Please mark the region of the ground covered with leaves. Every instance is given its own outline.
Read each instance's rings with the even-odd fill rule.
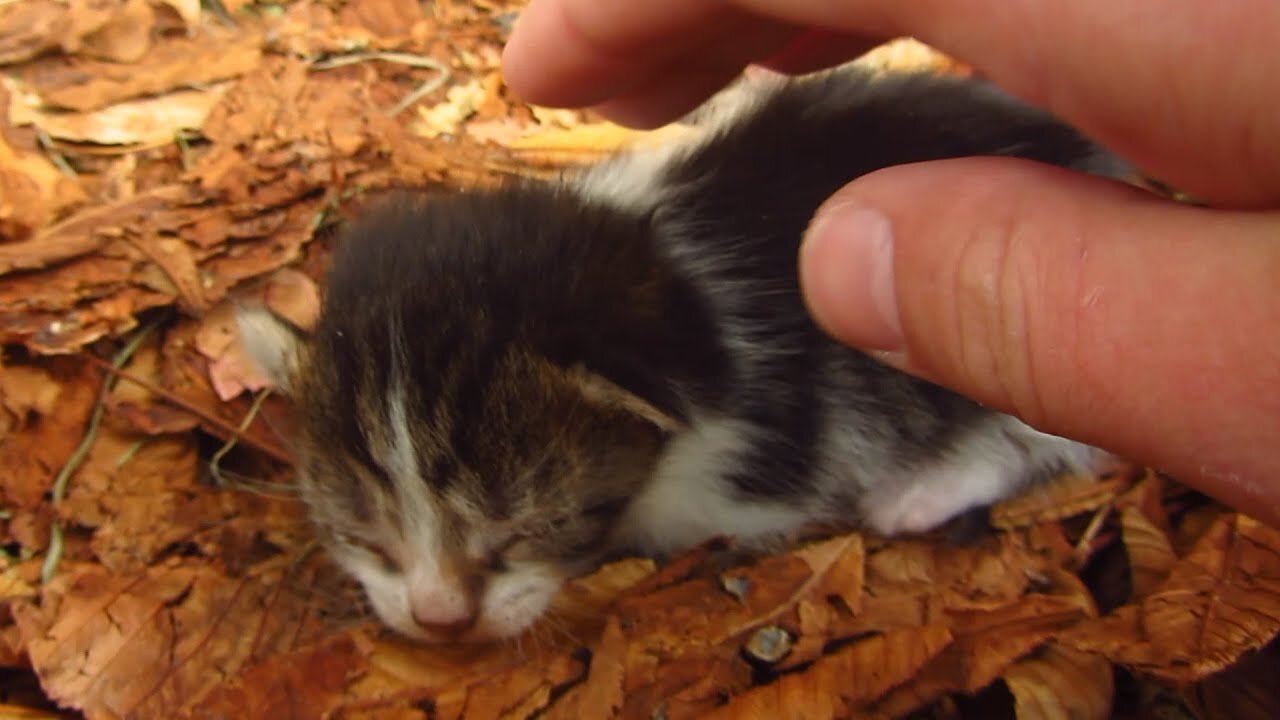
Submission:
[[[264,5],[242,0],[2,0],[0,9],[0,409],[0,716],[118,718],[861,717],[1280,718],[1280,533],[1141,468],[1121,467],[1101,478],[1072,478],[993,509],[991,530],[968,546],[926,538],[890,542],[856,534],[816,540],[781,555],[728,565],[716,547],[702,547],[660,568],[642,559],[613,564],[567,587],[548,621],[520,641],[492,648],[425,648],[397,640],[370,618],[358,591],[315,546],[290,485],[286,405],[267,391],[239,348],[229,310],[235,297],[254,296],[303,327],[314,319],[332,231],[376,190],[401,185],[457,188],[589,159],[633,137],[587,115],[527,106],[500,85],[498,51],[520,8],[503,0],[317,0]],[[876,62],[949,64],[908,42],[880,50]]]

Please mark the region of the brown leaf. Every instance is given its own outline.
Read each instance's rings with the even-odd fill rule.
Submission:
[[[88,717],[170,718],[193,709],[227,676],[234,676],[247,666],[314,641],[321,627],[308,612],[309,601],[284,590],[282,569],[269,567],[242,578],[229,578],[208,567],[176,564],[127,575],[116,574],[95,565],[68,566],[42,590],[40,605],[20,604],[13,609],[34,666],[50,696],[62,705],[84,711]]]
[[[84,37],[99,30],[112,20],[124,1],[74,0],[65,3],[54,0],[27,0],[23,2],[0,4],[0,65],[31,59],[49,50],[60,49],[75,51]]]
[[[13,121],[0,118],[0,241],[8,243],[27,239],[60,213],[86,200],[86,195],[78,182],[61,171],[42,153],[14,146],[8,138],[6,130]],[[0,107],[7,105],[12,108],[20,104],[9,78],[0,79]]]
[[[1167,579],[1137,604],[1126,606],[1106,617],[1066,632],[1062,637],[1063,644],[1077,649],[1101,653],[1114,661],[1168,680],[1183,682],[1202,678],[1229,665],[1244,652],[1261,647],[1280,631],[1280,532],[1243,515],[1221,513],[1192,549],[1172,567]]]
[[[193,719],[254,718],[321,718],[337,706],[350,682],[367,671],[368,655],[367,644],[357,642],[351,634],[343,633],[329,638],[313,646],[277,655],[244,671],[227,683],[216,688],[199,704],[188,706],[181,717]]]
[[[264,559],[253,547],[260,537],[268,537],[283,545],[282,538],[303,534],[301,511],[284,490],[276,495],[255,495],[220,492],[198,481],[196,447],[191,436],[143,438],[103,428],[80,470],[75,474],[66,505],[67,517],[80,526],[94,529],[91,546],[102,565],[118,572],[138,572],[175,546],[184,545],[189,553],[199,551],[210,557],[225,557],[228,564],[246,564]]]
[[[14,600],[34,598],[37,594],[37,590],[21,576],[19,569],[15,567],[9,567],[0,572],[0,602],[7,603]]]
[[[99,28],[83,37],[78,50],[81,54],[119,63],[131,63],[139,61],[151,47],[152,28],[155,16],[150,4],[145,0],[125,0],[123,6],[113,13],[109,21]]]
[[[1004,680],[1015,700],[1015,709],[1018,720],[1105,720],[1112,717],[1114,685],[1111,665],[1105,658],[1054,644],[1050,644],[1031,657],[1014,664],[1004,675]]]
[[[567,128],[537,127],[503,145],[512,149],[520,162],[532,166],[559,166],[585,163],[600,159],[606,155],[630,147],[641,148],[650,147],[691,137],[699,131],[686,125],[672,124],[650,131],[637,131],[611,123],[588,123]]]
[[[425,17],[421,6],[412,0],[355,0],[343,6],[338,17],[343,23],[363,27],[375,34],[386,37],[394,37],[408,34],[415,23],[423,21]]]
[[[45,108],[22,105],[20,110],[11,111],[11,122],[15,125],[34,125],[53,138],[74,142],[84,142],[108,145],[156,145],[174,142],[180,131],[200,129],[211,110],[220,100],[230,83],[219,83],[199,90],[183,89],[160,96],[116,103],[100,109],[87,112],[51,111]]]
[[[11,415],[11,420],[5,424],[7,428],[26,419],[29,414],[40,415],[48,415],[54,412],[63,389],[63,384],[53,377],[47,368],[31,365],[9,364],[0,369],[0,402]]]
[[[1274,640],[1262,650],[1246,653],[1232,666],[1197,683],[1183,688],[1183,693],[1196,717],[1205,720],[1273,720],[1280,716],[1280,683],[1276,683],[1276,670],[1280,665],[1280,640]]]
[[[998,529],[1011,529],[1030,526],[1053,520],[1058,520],[1101,508],[1114,500],[1117,492],[1127,484],[1127,478],[1120,476],[1102,479],[1091,476],[1067,474],[1056,478],[1051,482],[1035,486],[1029,491],[997,504],[991,510],[991,524]]]
[[[1135,599],[1145,597],[1164,581],[1178,560],[1168,537],[1136,507],[1128,507],[1121,512],[1121,526],[1128,557],[1131,576],[1132,594]]]
[[[623,706],[625,698],[624,682],[626,675],[626,658],[627,642],[617,618],[610,617],[598,645],[593,653],[589,673],[584,684],[575,690],[579,693],[556,708],[555,716],[569,718],[596,717],[615,717]]]
[[[14,419],[13,429],[0,442],[0,466],[5,469],[0,475],[0,497],[5,507],[30,509],[40,506],[55,477],[80,441],[99,391],[99,374],[84,363],[68,359],[46,368],[29,367],[19,372],[20,380],[36,385],[29,390],[38,394],[55,393],[57,400],[49,414],[38,414],[30,411]],[[13,402],[21,406],[29,395],[25,387]],[[11,383],[0,382],[0,390]]]
[[[125,228],[143,223],[145,218],[189,196],[187,190],[179,186],[165,186],[119,202],[87,209],[60,223],[44,230],[26,242],[0,244],[0,275],[19,270],[37,269],[86,254],[100,248],[111,239],[122,234]]]
[[[784,676],[774,683],[751,690],[735,697],[707,718],[829,718],[850,717],[855,709],[872,703],[890,689],[915,673],[949,644],[952,635],[944,625],[927,625],[869,637],[821,658],[807,671]]]
[[[130,99],[151,95],[160,95],[178,88],[204,85],[237,77],[254,69],[262,60],[261,37],[255,28],[243,25],[233,31],[211,24],[204,24],[194,29],[191,36],[171,36],[154,45],[132,64],[74,58],[49,58],[28,66],[21,75],[27,86],[49,106],[84,112],[98,109]]]

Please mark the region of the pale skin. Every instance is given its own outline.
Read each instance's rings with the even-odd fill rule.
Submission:
[[[1022,0],[644,0],[532,0],[505,50],[504,69],[511,87],[533,103],[594,107],[626,125],[650,127],[675,119],[755,62],[786,72],[808,71],[849,59],[884,38],[911,35],[975,67],[1007,90],[1056,113],[1151,174],[1199,198],[1212,207],[1184,206],[1104,181],[1015,160],[963,159],[892,168],[853,181],[819,209],[801,250],[801,282],[814,317],[832,336],[1021,418],[1042,430],[1079,439],[1153,465],[1265,522],[1280,526],[1280,116],[1275,112],[1280,83],[1274,60],[1280,41],[1280,5],[1269,0],[1170,4],[1135,0],[1085,0],[1067,3]]]

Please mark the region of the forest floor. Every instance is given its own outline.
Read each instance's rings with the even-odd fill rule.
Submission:
[[[1119,467],[1104,477],[1072,477],[993,509],[990,531],[970,546],[923,538],[891,542],[856,534],[824,539],[742,566],[719,568],[713,548],[700,548],[661,567],[639,558],[610,565],[566,588],[553,618],[517,643],[470,649],[420,647],[390,635],[368,614],[360,593],[317,548],[291,489],[290,457],[282,435],[290,410],[248,365],[231,322],[231,302],[252,295],[303,327],[314,319],[332,230],[379,189],[402,184],[451,189],[588,160],[635,136],[582,113],[529,107],[501,86],[498,53],[520,5],[502,0],[319,0],[273,3],[230,0],[0,0],[0,421],[0,717],[177,718],[803,717],[1280,718],[1280,533],[1141,467]],[[880,50],[876,62],[952,67],[913,43]]]

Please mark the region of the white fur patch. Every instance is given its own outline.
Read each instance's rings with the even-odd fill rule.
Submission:
[[[661,201],[666,185],[664,181],[667,169],[674,161],[688,152],[692,143],[673,143],[652,149],[640,149],[622,154],[594,166],[578,174],[571,185],[588,200],[612,207],[643,212],[655,206]]]
[[[1082,444],[1040,432],[1011,417],[1003,417],[957,444],[947,456],[910,474],[882,477],[870,487],[860,501],[865,521],[876,531],[886,536],[926,532],[969,510],[1006,499],[1024,488],[1030,475],[1039,469],[1061,464],[1072,470],[1091,470],[1096,460],[1096,451]]]
[[[669,168],[726,129],[741,121],[745,115],[756,109],[769,94],[783,85],[780,75],[741,79],[715,95],[688,117],[692,127],[675,138],[654,147],[640,147],[622,153],[583,171],[572,178],[570,185],[588,199],[621,209],[644,211],[658,205],[670,188],[666,180]]]
[[[750,502],[734,496],[734,490],[724,478],[728,470],[735,468],[743,451],[752,445],[751,428],[743,422],[726,419],[695,419],[689,430],[672,439],[649,484],[631,503],[620,523],[619,537],[621,541],[635,543],[648,552],[665,553],[689,547],[718,535],[731,533],[746,546],[756,541],[774,539],[794,530],[809,517],[805,509],[769,502]]]
[[[549,564],[531,563],[514,565],[504,573],[492,575],[482,600],[478,623],[472,632],[476,639],[492,639],[512,637],[524,631],[540,618],[560,590],[564,579]]]

